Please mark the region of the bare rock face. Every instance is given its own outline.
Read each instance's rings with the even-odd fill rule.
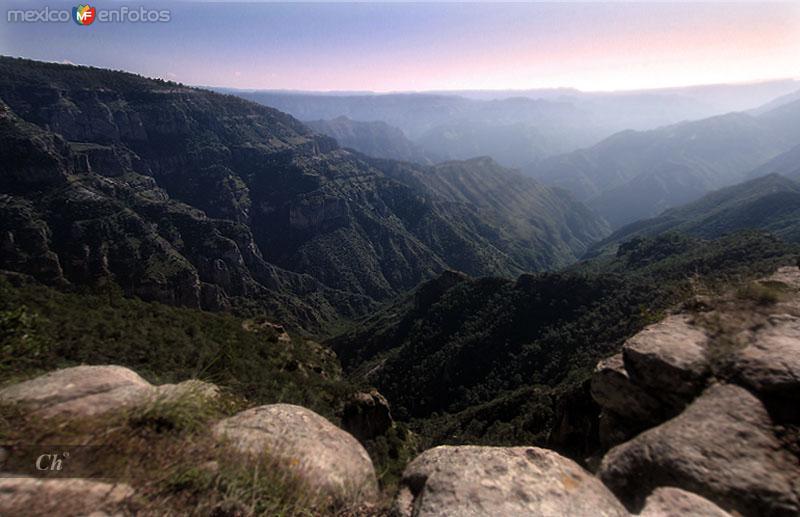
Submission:
[[[548,450],[532,447],[517,447],[441,446],[426,451],[410,463],[404,472],[394,509],[396,514],[404,517],[485,516],[606,516],[628,516],[627,511],[601,482],[572,461]]]
[[[593,399],[603,408],[611,411],[617,415],[635,420],[650,421],[657,421],[663,409],[662,403],[639,387],[632,383],[625,367],[622,354],[617,354],[599,362],[595,369],[592,379],[591,391]]]
[[[659,486],[677,486],[707,498],[728,511],[736,511],[743,515],[797,515],[800,511],[800,467],[795,457],[781,448],[781,444],[773,433],[772,422],[762,403],[745,389],[732,385],[717,384],[710,387],[680,415],[609,451],[603,459],[598,474],[601,480],[631,508],[642,508],[646,495]]]
[[[599,418],[598,433],[601,445],[607,448],[620,443],[634,436],[639,432],[666,419],[671,413],[669,406],[632,382],[625,367],[622,354],[617,354],[599,362],[591,378],[591,396],[601,406],[602,410]]]
[[[734,367],[740,381],[760,393],[766,395],[775,395],[795,399],[800,396],[800,318],[787,314],[778,314],[769,317],[767,325],[757,330],[750,345],[738,352],[734,362]]]
[[[623,347],[623,355],[625,368],[632,381],[637,385],[666,394],[673,394],[676,400],[689,399],[701,390],[705,379],[709,373],[709,366],[706,356],[707,335],[701,330],[692,326],[687,315],[672,315],[657,323],[646,328],[628,340]]]
[[[255,456],[267,455],[285,463],[291,468],[313,488],[323,494],[345,502],[354,503],[372,500],[377,496],[377,481],[373,465],[367,452],[355,438],[312,411],[303,407],[286,404],[276,404],[252,408],[219,422],[214,428],[215,435],[222,441],[227,442],[240,451]]]
[[[103,482],[77,479],[0,478],[0,515],[55,515],[67,517],[93,515],[133,515],[132,505],[133,489],[125,484],[112,484]]]
[[[109,365],[105,366],[81,366],[57,370],[36,378],[4,388],[0,392],[0,401],[24,404],[32,410],[36,415],[47,418],[56,417],[86,417],[98,415],[111,411],[134,407],[155,400],[173,400],[186,395],[209,397],[217,396],[217,388],[213,385],[193,380],[174,385],[153,386],[130,369],[119,366]]]
[[[684,517],[688,516],[697,517],[731,517],[731,515],[709,501],[695,494],[674,487],[663,487],[655,490],[646,500],[644,509],[638,516],[643,517]]]
[[[356,393],[345,405],[342,420],[342,427],[360,440],[370,439],[383,434],[392,427],[393,422],[388,401],[377,390],[373,389],[367,392]]]

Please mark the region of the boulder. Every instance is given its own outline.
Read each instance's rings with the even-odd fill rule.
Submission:
[[[394,507],[395,513],[403,517],[468,516],[589,516],[628,516],[627,511],[602,483],[574,462],[552,451],[533,447],[519,447],[441,446],[426,451],[410,463],[404,472]]]
[[[764,395],[774,395],[796,400],[800,395],[800,318],[787,314],[777,314],[769,317],[766,325],[756,331],[749,345],[737,352],[734,361],[734,370],[737,374],[739,381]]]
[[[356,393],[345,405],[342,420],[343,428],[360,440],[370,439],[384,434],[392,427],[393,423],[388,402],[377,390],[373,389],[368,392]]]
[[[594,399],[602,408],[624,418],[647,423],[657,423],[664,420],[664,404],[638,386],[632,383],[625,366],[622,354],[617,354],[599,362],[594,371],[591,382],[591,392]]]
[[[130,515],[136,512],[132,505],[133,489],[126,484],[117,484],[81,479],[41,479],[20,477],[22,478],[0,478],[0,515],[56,515],[65,517],[95,515]]]
[[[660,322],[647,327],[626,341],[622,352],[626,371],[633,383],[658,394],[678,407],[683,406],[682,402],[690,400],[702,390],[705,379],[711,371],[706,356],[707,335],[701,330],[692,326],[687,315],[671,315]]]
[[[695,494],[673,487],[662,487],[657,489],[646,499],[644,508],[639,517],[684,517],[688,516],[697,517],[733,517],[709,501]]]
[[[29,407],[38,415],[44,417],[63,416],[72,417],[97,415],[108,411],[138,404],[155,393],[153,386],[131,370],[120,366],[79,366],[54,371],[44,375],[0,390],[0,401],[23,403]]]
[[[800,469],[796,458],[784,450],[773,432],[771,420],[763,404],[745,389],[733,385],[717,384],[710,387],[680,415],[609,451],[603,459],[597,476],[631,509],[642,508],[646,495],[659,486],[675,486],[703,496],[729,511],[736,511],[743,515],[797,515],[800,511]]]
[[[34,415],[46,418],[57,417],[88,417],[102,414],[111,411],[136,407],[155,400],[166,401],[178,399],[187,395],[195,397],[215,397],[218,392],[216,386],[196,380],[190,380],[178,384],[152,385],[130,369],[120,366],[107,365],[103,366],[80,366],[57,370],[36,378],[0,389],[0,401],[23,404],[32,410]]]
[[[377,497],[377,481],[373,465],[367,452],[353,436],[340,429],[321,416],[306,408],[287,404],[276,404],[252,408],[220,421],[213,430],[218,439],[229,444],[239,451],[255,457],[270,457],[284,464],[291,469],[322,495],[332,497],[337,500],[350,503],[368,501]]]

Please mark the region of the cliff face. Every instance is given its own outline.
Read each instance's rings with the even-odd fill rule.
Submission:
[[[499,228],[502,218],[487,219],[480,202],[449,199],[406,175],[392,174],[393,162],[377,162],[339,148],[333,139],[315,134],[289,115],[236,98],[117,72],[2,58],[0,64],[2,163],[2,253],[0,267],[32,273],[49,281],[85,282],[112,276],[129,294],[182,305],[217,308],[248,299],[267,306],[281,320],[315,329],[337,318],[362,314],[378,302],[411,288],[449,266],[471,274],[512,275],[526,269],[561,265],[575,259],[605,227],[577,204],[563,203],[571,218],[586,226],[577,239],[563,240],[558,217],[542,248],[519,254]],[[554,213],[542,201],[539,216],[549,221]],[[536,194],[543,201],[555,195],[547,188]],[[478,174],[463,164],[466,174]]]

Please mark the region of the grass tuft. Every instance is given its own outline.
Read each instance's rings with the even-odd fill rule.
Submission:
[[[751,282],[737,289],[736,293],[736,297],[741,300],[748,300],[754,302],[758,305],[763,306],[773,305],[779,302],[783,297],[782,291],[773,283],[755,282]]]

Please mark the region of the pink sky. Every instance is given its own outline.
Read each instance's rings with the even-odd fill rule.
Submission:
[[[167,24],[132,24],[80,27],[74,24],[7,24],[0,33],[0,51],[4,54],[117,68],[193,84],[265,89],[356,90],[519,89],[562,86],[591,90],[631,89],[800,77],[800,3],[670,4],[613,3],[443,4],[329,4],[219,3],[182,2],[157,4],[172,9],[172,21]]]

